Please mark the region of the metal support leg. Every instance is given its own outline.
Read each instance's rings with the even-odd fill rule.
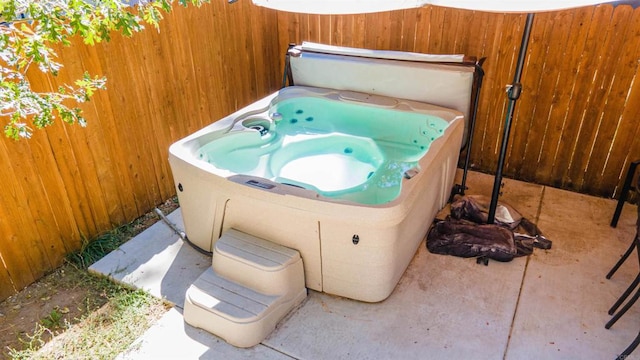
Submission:
[[[291,50],[294,46],[295,48],[295,43],[289,43],[287,51],[285,55],[285,61],[282,81],[281,88],[286,88],[287,84],[288,81],[289,85],[293,85],[293,80],[291,75],[291,71],[289,57],[290,57],[289,50]]]
[[[635,339],[633,341],[616,359],[617,360],[625,360],[637,347],[640,343],[640,332]]]
[[[632,243],[623,255],[609,272],[606,276],[607,279],[610,279],[615,273],[622,264],[630,256],[634,249],[638,248],[639,246],[640,235],[638,232]],[[638,254],[640,260],[640,247],[639,249],[639,253]]]
[[[482,65],[486,59],[484,56],[475,63],[474,88],[474,97],[473,106],[468,120],[469,124],[466,143],[464,147],[466,151],[461,184],[455,184],[452,191],[449,202],[453,201],[453,197],[456,195],[464,195],[467,188],[466,183],[468,171],[470,163],[471,148],[475,131],[475,125],[477,114],[480,93],[484,75],[484,70],[482,69]]]
[[[624,182],[613,217],[610,226],[616,228],[618,220],[620,215],[625,201],[629,191],[631,188],[631,184],[637,167],[640,163],[640,159],[631,163]]]
[[[620,317],[626,313],[633,304],[637,301],[640,296],[640,289],[638,289],[634,295],[623,307],[619,312],[615,313],[615,314],[605,326],[606,329],[610,329],[610,328]]]
[[[639,273],[632,283],[618,299],[614,304],[609,310],[608,313],[609,315],[613,315],[618,308],[626,299],[631,293],[640,283],[640,273]],[[608,329],[613,323],[612,324],[610,320],[605,327]]]

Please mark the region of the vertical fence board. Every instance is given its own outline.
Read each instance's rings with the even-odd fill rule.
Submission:
[[[443,34],[446,30],[445,17],[446,9],[441,7],[431,7],[429,14],[429,34],[427,46],[427,52],[436,54],[443,53],[442,49]]]
[[[416,32],[419,12],[418,9],[413,9],[409,10],[403,10],[403,16],[400,20],[402,24],[402,36],[400,50],[410,52],[415,52]]]
[[[3,258],[2,252],[0,252],[0,299],[4,299],[14,294],[17,290],[12,282],[11,277],[8,271],[8,267],[5,262]],[[2,232],[0,229],[0,235]]]
[[[444,18],[441,36],[440,48],[437,52],[444,53],[455,53],[456,41],[456,32],[460,19],[462,13],[466,12],[466,10],[462,10],[447,8],[443,8]]]
[[[65,185],[66,195],[68,197],[74,219],[76,219],[81,236],[89,236],[96,233],[97,229],[93,217],[92,212],[87,194],[79,168],[82,164],[78,162],[74,155],[73,148],[63,124],[57,123],[46,130],[51,148],[55,161],[54,166],[57,166],[60,175]],[[80,244],[80,239],[74,239],[76,243]]]
[[[355,15],[353,24],[352,29],[353,32],[351,36],[351,46],[356,47],[365,47],[365,42],[364,44],[366,38],[365,34],[367,33],[368,29],[368,25],[366,21],[366,16],[362,14],[358,15]],[[336,45],[341,45],[340,43]]]
[[[19,290],[21,284],[28,283],[37,279],[31,274],[25,253],[21,247],[20,240],[16,235],[9,216],[8,205],[4,203],[8,194],[3,191],[0,194],[0,225],[0,235],[2,240],[0,243],[0,299],[4,299]],[[0,145],[0,164],[7,165],[4,161],[8,159],[1,143]],[[2,180],[2,184],[4,188],[6,180]]]
[[[428,7],[415,10],[416,14],[416,20],[414,36],[414,45],[413,52],[421,52],[426,53],[430,52],[428,48],[429,41],[430,37],[430,15],[433,7]]]
[[[403,25],[403,19],[405,15],[405,11],[401,10],[399,11],[388,12],[389,15],[388,20],[389,25],[388,28],[388,32],[385,36],[388,42],[388,49],[399,51],[400,50],[404,50],[403,45],[404,39],[405,37]]]
[[[281,48],[272,45],[269,40],[264,37],[265,33],[273,32],[273,28],[268,24],[277,22],[277,17],[275,12],[261,9],[260,14],[267,21],[251,21],[252,37],[251,51],[253,64],[252,65],[255,70],[254,81],[257,86],[255,96],[259,97],[275,91],[281,87],[280,75],[284,68],[284,61],[280,61],[280,54],[286,52],[286,46]],[[271,63],[277,66],[276,68],[269,68],[264,66],[265,63]],[[270,76],[275,73],[277,76]]]

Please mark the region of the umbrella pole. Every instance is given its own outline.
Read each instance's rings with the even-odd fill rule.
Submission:
[[[507,89],[508,105],[499,157],[494,183],[488,217],[488,224],[494,223],[498,199],[501,194],[500,189],[502,185],[502,175],[509,137],[512,119],[516,103],[521,93],[522,87],[520,82],[525,59],[530,35],[534,17],[533,13],[527,14],[525,27],[522,38],[520,48],[516,69],[513,82]]]

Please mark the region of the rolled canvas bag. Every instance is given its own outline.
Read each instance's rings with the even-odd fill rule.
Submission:
[[[428,235],[427,246],[430,252],[440,254],[452,255],[466,258],[471,257],[484,257],[500,261],[511,261],[517,254],[517,250],[514,239],[513,232],[501,226],[490,224],[481,225],[463,220],[450,219],[436,222],[431,228]]]
[[[490,200],[488,197],[481,195],[471,195],[461,196],[457,195],[451,205],[451,216],[456,219],[466,219],[474,222],[478,224],[486,224],[488,221],[488,216]],[[495,224],[501,225],[514,230],[520,223],[523,217],[519,212],[509,205],[504,203],[498,202],[495,215]]]
[[[501,261],[510,261],[515,257],[528,255],[532,253],[534,247],[550,250],[552,242],[545,237],[537,226],[524,217],[512,207],[503,203],[499,203],[496,209],[495,224],[487,224],[489,199],[485,196],[473,195],[457,196],[451,206],[450,214],[445,220],[436,220],[429,231],[427,238],[427,247],[431,253],[452,255],[462,257],[474,257],[485,260],[490,259]]]

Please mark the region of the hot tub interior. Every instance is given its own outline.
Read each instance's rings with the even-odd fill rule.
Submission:
[[[197,158],[218,168],[235,173],[255,176],[286,184],[313,190],[325,197],[351,200],[364,204],[380,204],[393,200],[401,191],[402,178],[410,177],[418,171],[418,161],[428,150],[431,143],[443,134],[449,123],[434,115],[422,113],[406,104],[384,102],[384,107],[379,104],[381,98],[352,100],[355,93],[334,92],[318,89],[305,89],[310,95],[322,93],[323,97],[298,96],[302,91],[294,86],[282,90],[264,112],[240,117],[234,121],[232,127],[197,148]]]

